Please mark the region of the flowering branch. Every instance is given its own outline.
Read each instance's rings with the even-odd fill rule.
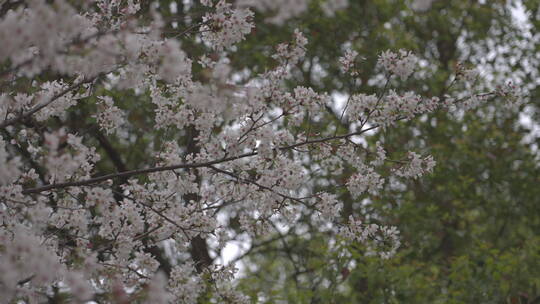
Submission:
[[[14,118],[6,120],[0,123],[0,128],[6,128],[6,127],[17,123],[28,118],[37,112],[53,103],[54,102],[68,93],[74,90],[79,88],[83,85],[92,82],[104,74],[100,74],[88,79],[82,80],[66,88],[52,96],[49,100],[42,103],[23,113],[19,115]]]
[[[258,151],[255,151],[235,156],[227,157],[226,158],[199,163],[190,163],[139,169],[109,174],[85,180],[59,183],[30,188],[23,190],[23,194],[41,193],[41,192],[70,187],[82,186],[86,186],[99,183],[118,178],[124,178],[139,175],[165,171],[171,171],[179,169],[191,169],[205,167],[210,167],[214,165],[235,160],[257,155]],[[288,150],[302,146],[330,141],[340,139],[344,139],[363,134],[364,133],[375,129],[380,126],[376,125],[362,130],[341,135],[333,136],[310,140],[278,148],[278,150]]]

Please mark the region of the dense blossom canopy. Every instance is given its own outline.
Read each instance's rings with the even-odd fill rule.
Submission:
[[[388,227],[351,216],[344,221],[339,215],[343,206],[334,190],[345,187],[352,197],[378,195],[387,180],[417,178],[432,171],[436,162],[432,156],[404,150],[402,159],[389,159],[382,143],[371,146],[362,139],[377,128],[394,128],[396,123],[438,111],[461,111],[498,98],[510,106],[519,105],[515,86],[507,82],[493,91],[479,91],[474,87],[477,72],[458,66],[445,96],[424,96],[407,88],[407,82],[420,67],[418,55],[403,49],[375,53],[381,84],[377,94],[350,91],[346,100],[338,103],[330,92],[321,92],[300,85],[291,89],[286,85],[309,49],[309,36],[299,28],[292,31],[291,39],[270,47],[273,64],[257,74],[235,70],[231,56],[249,33],[257,29],[255,12],[273,11],[272,17],[260,21],[280,25],[308,9],[311,1],[249,1],[201,0],[180,12],[193,20],[190,26],[169,32],[171,21],[161,16],[155,4],[142,8],[143,1],[50,1],[30,0],[22,4],[17,2],[0,17],[0,176],[0,298],[34,304],[62,293],[71,301],[170,303],[195,303],[204,292],[215,302],[246,303],[250,300],[234,287],[235,264],[220,265],[207,252],[218,253],[231,239],[227,219],[234,218],[246,237],[259,237],[281,227],[294,227],[300,215],[309,215],[332,240],[337,253],[347,255],[345,243],[364,244],[367,254],[389,260],[400,248],[399,227]],[[148,137],[166,137],[145,146],[146,161],[135,168],[125,168],[108,136],[128,146],[135,142],[136,116],[122,100],[123,93],[133,95],[134,107],[151,109],[146,118],[151,125]],[[343,76],[355,78],[365,59],[349,47],[337,60]],[[347,7],[347,0],[316,1],[328,17]],[[93,122],[89,127],[66,124],[73,113],[87,113]],[[99,161],[110,158],[115,165],[112,171],[97,170]],[[428,10],[432,1],[412,1],[413,10]],[[328,110],[338,118],[334,121],[322,122]],[[452,87],[468,88],[453,95]],[[336,178],[346,171],[350,173],[345,180]],[[347,121],[348,132],[340,132]]]

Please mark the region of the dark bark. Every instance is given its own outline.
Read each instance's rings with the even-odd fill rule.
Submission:
[[[190,253],[193,260],[195,264],[196,270],[200,273],[209,266],[213,263],[213,259],[210,257],[206,240],[199,235],[193,238],[190,243]],[[198,139],[199,133],[193,125],[188,128],[186,138],[187,141],[186,146],[187,147],[186,154],[196,154],[200,152],[200,149],[198,145]],[[196,193],[189,193],[184,196],[185,202],[187,204],[200,202],[200,196]],[[200,184],[200,178],[196,171],[196,181]]]

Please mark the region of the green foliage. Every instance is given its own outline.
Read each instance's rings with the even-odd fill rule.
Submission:
[[[354,200],[343,193],[340,198],[345,204],[343,218],[352,215],[399,227],[403,243],[397,257],[386,261],[365,255],[365,250],[355,245],[349,257],[337,256],[325,236],[314,233],[307,217],[303,228],[293,231],[250,254],[240,285],[253,299],[265,303],[535,303],[540,300],[540,244],[538,235],[540,224],[538,156],[532,146],[523,140],[528,132],[519,122],[518,115],[512,114],[497,104],[490,104],[472,113],[459,117],[441,112],[431,117],[400,124],[404,127],[381,132],[366,140],[381,141],[392,159],[403,158],[395,152],[411,149],[432,154],[437,162],[434,174],[411,182],[395,181],[386,184],[379,198]],[[324,17],[315,9],[279,31],[275,26],[261,26],[234,56],[245,56],[245,66],[254,65],[261,68],[268,64],[267,49],[253,56],[244,54],[258,45],[269,45],[285,40],[294,27],[298,27],[305,31],[310,41],[305,67],[298,75],[298,83],[330,91],[354,88],[356,92],[374,93],[384,85],[367,82],[376,70],[374,55],[383,50],[404,48],[413,50],[434,64],[439,72],[408,84],[434,96],[445,95],[456,63],[460,61],[475,63],[487,54],[488,40],[507,44],[510,38],[519,39],[520,34],[504,1],[495,1],[485,4],[475,1],[435,1],[431,10],[425,13],[413,13],[402,1],[351,1],[351,7],[332,18]],[[361,83],[354,83],[339,72],[336,60],[342,53],[342,44],[352,38],[352,48],[369,59],[362,61]],[[538,5],[526,0],[525,5],[533,17],[538,14]],[[510,64],[510,56],[502,59],[513,70],[520,68]],[[472,44],[478,45],[477,50],[463,47]],[[324,73],[316,72],[317,66],[323,67]],[[461,35],[463,46],[457,42]],[[337,194],[346,192],[336,188]],[[522,52],[521,57],[532,56]],[[537,19],[533,25],[539,28]]]

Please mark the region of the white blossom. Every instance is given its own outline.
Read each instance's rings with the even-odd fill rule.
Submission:
[[[0,135],[0,186],[6,185],[11,183],[15,181],[21,174],[21,170],[22,164],[20,157],[11,157],[7,150],[7,144],[4,139]]]
[[[317,204],[317,207],[320,211],[322,216],[331,221],[338,217],[343,207],[343,203],[338,201],[336,195],[331,194],[327,193],[322,193],[320,196],[320,200]]]
[[[234,9],[231,4],[222,0],[218,2],[215,8],[215,12],[207,14],[203,19],[204,25],[200,28],[203,33],[202,38],[213,48],[218,51],[228,48],[244,39],[245,35],[249,34],[254,25],[251,21],[253,14],[249,9],[240,8]]]
[[[420,155],[414,152],[409,152],[407,159],[407,164],[395,170],[395,174],[402,177],[407,177],[418,178],[426,173],[430,173],[433,169],[436,164],[432,156],[421,157]]]
[[[386,152],[379,141],[377,141],[376,144],[376,158],[369,163],[373,166],[379,166],[383,165],[385,160],[386,160],[387,156],[386,157]]]
[[[303,34],[299,29],[295,29],[294,34],[294,42],[289,44],[290,43],[282,43],[277,46],[276,54],[273,55],[272,58],[277,59],[281,63],[287,63],[293,65],[295,64],[305,56],[305,48],[308,42],[308,41]]]
[[[119,108],[114,105],[113,99],[109,96],[101,96],[97,98],[100,102],[98,104],[101,108],[97,114],[93,116],[97,119],[97,121],[101,128],[105,130],[108,135],[114,132],[121,126],[124,124],[124,113]]]
[[[356,198],[362,194],[367,191],[371,194],[376,194],[382,187],[384,183],[384,179],[370,167],[365,167],[364,169],[350,177],[347,183],[347,187],[352,196]]]
[[[340,68],[340,70],[344,73],[348,73],[352,76],[354,76],[358,75],[358,72],[354,69],[355,63],[355,61],[358,55],[358,52],[354,50],[349,49],[345,52],[344,56],[339,58]]]
[[[399,234],[400,234],[396,227],[388,227],[375,224],[365,224],[359,219],[350,216],[347,225],[341,228],[340,234],[346,239],[358,242],[366,246],[366,255],[377,255],[384,259],[392,258],[396,254],[397,250],[401,245]]]
[[[406,80],[414,71],[416,67],[418,59],[412,52],[401,49],[400,48],[399,53],[395,53],[389,50],[381,53],[378,60],[378,64],[382,66],[386,71],[392,74],[399,76],[402,80]]]

